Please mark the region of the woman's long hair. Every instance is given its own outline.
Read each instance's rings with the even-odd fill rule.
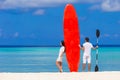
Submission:
[[[66,51],[65,44],[65,43],[62,39],[61,43],[63,47],[64,46],[65,49],[64,52]]]

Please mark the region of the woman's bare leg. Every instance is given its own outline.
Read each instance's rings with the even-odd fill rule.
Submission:
[[[62,62],[60,62],[60,72],[63,72],[62,67]]]
[[[62,62],[60,62],[56,61],[56,65],[58,68],[61,73],[62,71]]]

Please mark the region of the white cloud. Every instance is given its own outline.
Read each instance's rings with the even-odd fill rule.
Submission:
[[[85,35],[83,34],[80,35],[81,38],[85,38]]]
[[[77,0],[3,0],[5,1],[1,1],[0,4],[0,8],[3,9],[10,9],[23,8],[32,8],[45,7],[52,6],[64,3],[71,3],[79,1]]]
[[[90,10],[101,10],[107,12],[111,12],[120,11],[120,0],[102,0],[102,2],[98,4],[94,4],[91,8],[90,6]]]
[[[0,37],[2,37],[2,33],[0,31]]]
[[[104,34],[104,37],[110,37],[110,34]]]
[[[0,9],[13,9],[24,8],[22,9],[31,8],[40,8],[47,7],[56,6],[67,3],[86,3],[91,4],[91,2],[93,6],[89,9],[93,10],[97,10],[95,9],[106,11],[120,11],[120,0],[0,0]]]
[[[2,32],[3,31],[0,27],[0,32]]]
[[[107,34],[107,33],[100,36],[103,38],[110,38],[114,39],[115,38],[119,38],[120,36],[120,34],[119,33],[111,34]]]
[[[2,31],[3,31],[0,27],[0,36],[1,38],[3,34]]]
[[[82,16],[79,18],[80,21],[84,21],[88,18],[86,16]]]
[[[116,38],[118,38],[120,35],[118,34],[117,34],[112,35]]]
[[[19,36],[19,33],[17,32],[12,36],[17,37]]]
[[[44,10],[40,9],[36,11],[35,10],[34,15],[42,15],[46,12]]]
[[[80,0],[81,3],[98,3],[104,1],[102,0]]]
[[[120,0],[104,0],[102,4],[101,5],[102,10],[107,11],[120,11]]]
[[[33,32],[32,35],[31,33],[29,37],[32,38],[36,38],[36,36]]]
[[[119,19],[118,24],[120,24],[120,20]]]
[[[92,10],[95,10],[100,9],[100,5],[94,5],[88,9]]]

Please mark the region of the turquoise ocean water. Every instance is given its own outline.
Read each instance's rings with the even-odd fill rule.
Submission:
[[[6,47],[2,48],[1,46],[0,51],[0,72],[58,72],[58,70],[55,63],[59,52],[59,48],[61,47]],[[99,57],[98,55],[99,60],[99,64],[98,64],[100,72],[101,71],[120,71],[120,47],[100,47],[99,50]],[[63,62],[63,71],[65,72],[69,72],[68,66],[66,60],[65,54],[64,53]],[[91,71],[94,71],[95,63],[95,58],[96,50],[92,50],[92,62]],[[80,63],[79,72],[83,71],[82,70],[82,57],[83,53],[81,50],[81,59]],[[86,67],[87,69],[87,66]]]

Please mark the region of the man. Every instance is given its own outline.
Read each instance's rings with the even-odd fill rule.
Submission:
[[[85,44],[84,42],[83,47],[80,48],[84,51],[83,56],[83,62],[82,71],[85,71],[86,63],[87,61],[88,65],[88,71],[92,70],[91,69],[91,49],[95,49],[99,47],[98,46],[94,47],[93,46],[89,41],[89,38],[87,36],[85,39]]]

